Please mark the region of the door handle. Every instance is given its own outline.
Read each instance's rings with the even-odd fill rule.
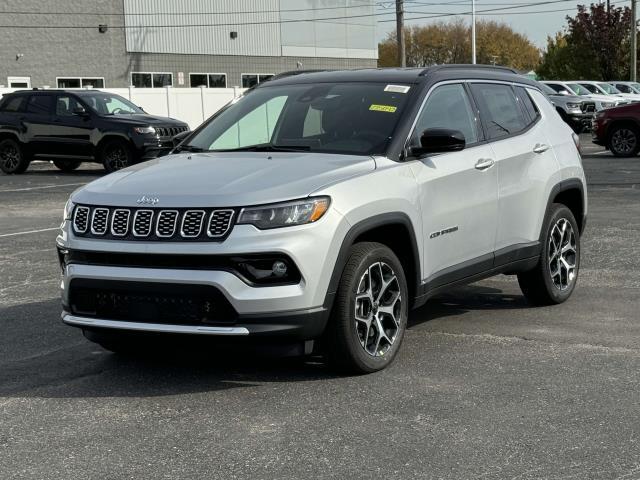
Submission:
[[[536,144],[533,149],[533,152],[537,154],[539,154],[543,153],[549,149],[549,146],[545,144]]]
[[[493,166],[494,164],[495,163],[493,159],[487,158],[481,158],[476,162],[475,167],[476,169],[481,170],[486,170]]]

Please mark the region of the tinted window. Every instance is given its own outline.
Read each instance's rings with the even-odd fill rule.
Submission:
[[[250,88],[258,84],[258,75],[242,75],[242,87],[245,88]]]
[[[38,114],[50,114],[53,99],[53,95],[32,95],[29,99],[26,110],[27,113]]]
[[[58,78],[57,83],[58,88],[79,88],[81,87],[81,83],[80,78]]]
[[[172,74],[164,73],[153,73],[153,87],[156,88],[168,86],[172,86],[173,84],[172,78]]]
[[[490,138],[500,138],[520,131],[524,129],[526,125],[524,118],[523,113],[518,104],[512,88],[508,85],[496,84],[472,84],[472,90],[479,103],[486,122]]]
[[[224,74],[210,74],[208,75],[209,83],[209,87],[212,88],[226,88],[226,75]]]
[[[535,105],[526,89],[522,87],[515,87],[516,92],[517,96],[529,119],[529,123],[535,123],[540,116],[537,106]]]
[[[137,88],[152,88],[152,75],[149,73],[132,73],[131,77],[132,81],[132,85]]]
[[[16,96],[14,97],[7,97],[4,101],[0,103],[0,111],[7,112],[17,112],[21,110],[24,102],[25,96]]]
[[[452,84],[438,87],[430,94],[417,121],[412,141],[419,145],[419,138],[424,130],[432,128],[443,128],[457,130],[463,133],[467,144],[475,143],[478,139],[476,125],[475,116],[468,97],[464,88],[461,84]]]
[[[587,84],[581,84],[581,86],[582,86],[590,92],[593,93],[600,93],[595,85]]]
[[[630,93],[634,93],[631,88],[630,86],[622,84],[616,84],[616,87],[620,92],[629,94]]]
[[[79,108],[85,109],[82,105],[78,103],[76,99],[70,96],[59,96],[56,101],[56,115],[61,116],[70,116],[74,115],[73,111]]]
[[[566,90],[566,88],[560,85],[556,84],[546,84],[556,92],[561,92],[562,90]]]
[[[193,87],[208,86],[207,83],[207,75],[205,74],[190,74],[190,86]]]

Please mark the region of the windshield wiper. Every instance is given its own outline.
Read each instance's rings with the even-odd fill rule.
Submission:
[[[179,145],[173,150],[176,152],[185,151],[197,153],[198,152],[204,152],[205,150],[203,148],[187,144],[183,145]]]
[[[510,134],[510,131],[506,128],[497,122],[493,120],[490,122],[495,125],[503,131],[507,133],[508,134]]]
[[[213,150],[220,152],[239,152],[244,151],[267,152],[271,151],[274,152],[288,152],[307,151],[311,149],[311,147],[307,145],[278,145],[270,143],[251,145],[243,147],[231,149],[225,149]]]

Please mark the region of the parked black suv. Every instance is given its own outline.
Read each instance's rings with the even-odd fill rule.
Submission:
[[[171,118],[152,116],[123,97],[111,93],[94,90],[37,90],[17,91],[3,96],[0,102],[0,169],[7,174],[24,173],[32,159],[52,160],[57,167],[64,171],[73,171],[84,161],[95,161],[103,164],[108,173],[135,163],[168,153],[173,146],[172,140],[174,136],[189,129],[186,123]]]

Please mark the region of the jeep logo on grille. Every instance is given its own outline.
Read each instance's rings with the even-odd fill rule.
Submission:
[[[157,197],[153,197],[144,195],[137,199],[137,204],[142,205],[155,205],[159,202],[159,198]]]

